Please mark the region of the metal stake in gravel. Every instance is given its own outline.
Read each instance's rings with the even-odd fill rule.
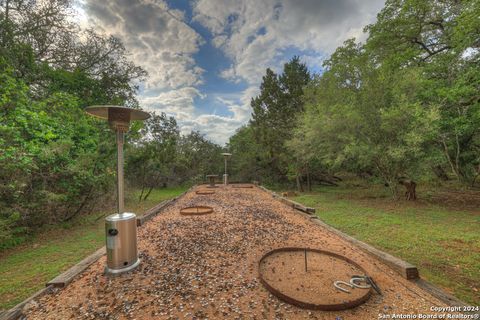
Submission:
[[[222,153],[223,157],[224,155],[225,167],[225,172],[223,176],[224,178],[224,184],[225,186],[228,185],[228,179],[227,166],[228,158],[233,154],[229,153]]]
[[[108,216],[105,221],[107,258],[107,265],[105,268],[105,273],[116,274],[128,271],[133,269],[140,264],[137,250],[136,217],[135,213],[124,212],[124,177],[123,166],[124,162],[123,153],[124,135],[129,129],[130,122],[133,120],[146,120],[151,116],[147,113],[139,110],[118,106],[92,106],[85,109],[87,113],[96,117],[107,120],[111,128],[116,132],[117,154],[117,213]]]
[[[305,247],[304,252],[305,266],[305,272],[307,272],[307,250]]]

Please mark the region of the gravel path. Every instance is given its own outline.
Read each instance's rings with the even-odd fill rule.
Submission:
[[[26,306],[26,319],[340,319],[377,319],[380,313],[427,313],[431,306],[443,304],[426,292],[402,278],[389,268],[344,240],[315,224],[259,188],[215,188],[214,195],[196,195],[195,191],[203,188],[197,187],[143,226],[138,231],[141,265],[132,272],[115,277],[103,276],[105,257],[93,264],[66,288],[45,296]],[[269,293],[258,280],[258,262],[265,253],[273,249],[287,246],[305,246],[326,250],[345,255],[359,264],[372,276],[383,290],[383,297],[375,294],[364,304],[352,310],[330,312],[304,310],[280,301]],[[200,216],[183,216],[179,214],[179,209],[195,205],[206,205],[214,208],[214,213]]]

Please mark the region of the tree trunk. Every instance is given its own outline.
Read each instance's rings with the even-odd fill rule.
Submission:
[[[307,164],[306,169],[307,185],[307,189],[310,193],[312,191],[311,184],[311,179],[309,170],[309,166]]]
[[[143,183],[142,186],[141,192],[139,196],[138,202],[141,202],[143,197],[145,186]]]
[[[305,191],[303,190],[303,186],[302,186],[299,174],[297,174],[296,177],[297,190],[300,192],[301,192]]]
[[[417,199],[416,194],[416,183],[412,180],[404,180],[403,179],[399,180],[400,185],[401,183],[406,189],[405,196],[406,200],[413,201],[414,201]]]
[[[148,191],[143,199],[144,202],[149,196],[153,189],[153,187],[150,187]]]
[[[441,140],[444,150],[444,155],[448,162],[451,168],[452,172],[457,178],[460,181],[462,181],[462,178],[460,173],[458,169],[458,162],[456,162],[454,163],[451,156],[450,155],[448,147],[444,139]],[[457,152],[458,154],[458,149]]]
[[[142,183],[142,187],[141,192],[139,197],[138,202],[141,202],[142,200],[142,198],[144,193],[146,182],[145,180],[146,174],[145,166],[142,166],[142,180],[141,178]]]
[[[471,187],[474,187],[477,179],[480,175],[480,163],[477,167],[477,169],[471,183]]]
[[[69,221],[81,212],[81,211],[87,203],[90,198],[93,188],[93,186],[92,185],[89,189],[89,190],[78,208],[71,214],[63,218],[62,222]]]

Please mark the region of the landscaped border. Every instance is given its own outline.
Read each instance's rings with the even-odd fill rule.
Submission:
[[[345,240],[357,246],[367,253],[375,257],[392,268],[403,277],[407,279],[433,296],[444,303],[449,306],[457,306],[461,307],[469,305],[438,287],[420,277],[417,267],[401,259],[391,255],[361,241],[356,239],[329,225],[322,221],[318,216],[314,215],[315,209],[311,208],[313,212],[304,209],[308,207],[300,205],[296,202],[280,196],[276,193],[262,186],[258,186],[258,188],[272,195],[273,197],[299,211],[306,218],[333,233],[339,236]]]
[[[104,246],[99,249],[76,264],[47,283],[45,288],[38,291],[20,303],[10,309],[0,312],[0,320],[15,320],[22,316],[22,310],[27,304],[33,300],[51,292],[59,288],[63,288],[73,281],[74,278],[103,256],[106,252],[106,247]],[[148,210],[141,216],[137,218],[137,227],[141,226],[158,214],[168,206],[172,204],[196,187],[193,186],[178,196],[168,200],[164,201]]]

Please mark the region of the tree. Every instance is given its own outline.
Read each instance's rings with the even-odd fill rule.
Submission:
[[[97,33],[92,29],[82,30],[71,18],[74,14],[71,1],[67,0],[37,1],[25,0],[9,0],[0,2],[0,53],[14,69],[17,76],[23,79],[30,88],[35,96],[40,99],[49,95],[60,87],[72,94],[81,94],[89,102],[95,98],[100,98],[96,103],[124,104],[134,107],[139,107],[135,95],[138,89],[138,83],[146,77],[146,71],[128,60],[126,51],[120,40],[112,36],[104,36]],[[66,81],[74,78],[82,81],[76,82]],[[84,76],[89,77],[89,81],[85,81]]]
[[[421,68],[421,73],[427,84],[419,95],[419,102],[426,108],[438,108],[441,115],[437,123],[439,130],[435,140],[438,150],[443,153],[444,161],[454,175],[464,183],[473,184],[480,173],[479,142],[480,86],[479,63],[480,53],[479,49],[480,39],[479,35],[480,23],[478,16],[480,12],[480,3],[476,1],[463,1],[449,0],[443,1],[389,0],[379,15],[376,23],[367,27],[369,37],[366,45],[377,63],[392,69],[405,68]]]
[[[261,156],[267,157],[260,162],[265,163],[270,170],[269,175],[275,179],[287,177],[288,168],[290,160],[284,144],[292,135],[292,131],[295,126],[297,115],[303,112],[303,103],[302,98],[303,92],[303,88],[310,80],[310,75],[304,63],[301,63],[299,57],[294,57],[289,62],[284,65],[283,73],[278,76],[271,70],[267,69],[260,88],[260,95],[251,100],[251,105],[253,109],[251,124],[255,137],[260,145],[264,147],[267,152]],[[263,171],[267,174],[267,169]]]
[[[143,127],[137,136],[130,140],[131,144],[128,151],[127,166],[127,177],[131,184],[140,188],[139,201],[147,199],[154,188],[162,187],[166,186],[169,181],[174,180],[174,174],[175,164],[177,159],[176,152],[180,137],[179,130],[176,121],[173,117],[167,117],[164,112],[159,115],[152,113],[150,118],[146,120]]]
[[[221,153],[226,151],[222,147],[206,139],[205,136],[197,131],[192,131],[191,133],[182,137],[178,146],[178,159],[176,167],[176,174],[181,180],[185,181],[189,180],[195,182],[204,181],[207,174],[217,174],[221,176],[223,172],[224,163]]]
[[[81,213],[88,211],[98,198],[113,185],[113,177],[111,167],[113,153],[112,148],[104,145],[104,124],[97,127],[96,121],[88,118],[79,107],[76,97],[60,92],[40,101],[33,101],[28,94],[29,90],[27,85],[15,77],[13,69],[0,60],[0,136],[0,199],[1,215],[0,220],[8,222],[12,232],[40,226],[44,224],[69,220]]]
[[[300,152],[307,150],[306,157],[320,159],[326,167],[354,172],[372,171],[382,179],[396,198],[398,181],[403,176],[415,176],[418,168],[426,154],[426,147],[435,131],[434,123],[439,115],[433,110],[425,110],[417,101],[416,89],[423,85],[417,69],[394,71],[374,67],[366,50],[352,40],[348,40],[325,62],[326,72],[305,89],[306,111],[293,141],[289,144],[293,151]]]
[[[226,148],[235,156],[230,163],[230,173],[233,178],[242,181],[261,181],[263,178],[263,174],[262,170],[268,165],[266,163],[262,163],[262,159],[267,159],[264,154],[265,150],[256,141],[253,129],[250,125],[245,125],[237,130],[235,134],[230,138]]]

